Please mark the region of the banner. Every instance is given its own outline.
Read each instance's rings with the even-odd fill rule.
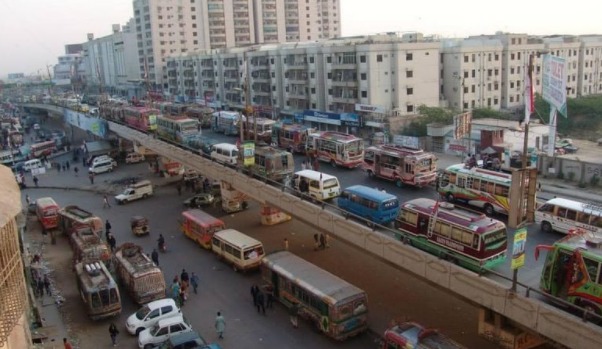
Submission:
[[[511,266],[511,269],[514,270],[518,269],[524,266],[525,262],[525,250],[527,234],[527,228],[521,228],[516,231],[514,235],[513,250]]]
[[[565,61],[563,58],[546,54],[543,59],[542,95],[544,100],[551,104],[559,112],[567,118],[567,112],[566,97],[567,93],[566,86],[566,68]]]
[[[245,141],[243,145],[243,162],[244,166],[253,166],[255,163],[254,152],[255,154],[255,143],[252,141]]]

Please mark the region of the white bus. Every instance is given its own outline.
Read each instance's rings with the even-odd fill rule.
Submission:
[[[341,187],[338,178],[334,176],[321,172],[310,170],[303,170],[295,173],[292,180],[292,184],[293,188],[299,191],[305,191],[304,194],[309,196],[314,199],[320,201],[331,199],[340,195]],[[307,185],[306,190],[302,190],[303,186],[300,184],[305,181]]]
[[[228,143],[220,143],[212,146],[210,156],[212,160],[216,160],[218,162],[232,165],[236,165],[238,160],[239,152],[238,148],[236,145]]]
[[[548,201],[537,209],[535,213],[535,222],[540,225],[542,231],[548,233],[555,231],[567,234],[572,229],[578,228],[598,234],[602,234],[602,205],[598,204],[584,203],[562,198],[555,198]]]
[[[263,244],[259,241],[236,230],[232,229],[226,229],[214,233],[212,240],[212,251],[218,255],[222,259],[233,266],[234,271],[243,270],[247,270],[257,268],[261,265],[261,260],[265,255]]]

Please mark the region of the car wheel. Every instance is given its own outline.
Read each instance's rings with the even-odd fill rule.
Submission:
[[[492,205],[488,204],[484,206],[484,208],[486,215],[491,217],[492,216],[495,214],[495,211]]]
[[[545,233],[552,233],[553,229],[551,224],[549,222],[545,221],[541,223],[541,230]]]
[[[143,328],[137,328],[135,332],[135,335],[138,336],[139,336],[139,334],[145,329]]]

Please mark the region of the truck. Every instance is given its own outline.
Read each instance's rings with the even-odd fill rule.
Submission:
[[[75,205],[67,205],[59,210],[59,227],[65,235],[69,235],[81,229],[89,228],[95,234],[99,237],[103,227],[103,221],[92,213],[81,208]]]
[[[110,260],[111,254],[108,247],[90,227],[80,227],[70,235],[70,240],[73,251],[73,259],[74,265],[79,262],[89,260],[99,260],[106,263]]]
[[[142,305],[152,301],[164,298],[166,289],[163,273],[159,267],[155,265],[147,255],[143,251],[142,247],[132,243],[127,242],[118,247],[114,256],[114,265],[118,280],[125,288],[136,303]]]
[[[153,195],[153,188],[152,183],[148,180],[143,180],[132,184],[129,186],[119,195],[115,196],[115,200],[117,204],[123,204],[140,199],[146,198]]]

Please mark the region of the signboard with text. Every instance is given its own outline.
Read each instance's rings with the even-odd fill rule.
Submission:
[[[243,143],[243,160],[244,166],[253,166],[255,163],[255,143],[251,141],[247,141]]]
[[[526,228],[520,228],[515,232],[514,237],[511,267],[512,271],[518,269],[524,266],[525,262],[525,248],[526,244],[527,232]]]
[[[554,107],[563,115],[567,118],[567,111],[566,98],[567,94],[566,85],[566,66],[564,58],[546,54],[543,59],[542,98]]]
[[[461,139],[467,137],[465,136],[470,136],[471,128],[472,116],[472,112],[464,112],[453,117],[454,127],[454,139]]]

